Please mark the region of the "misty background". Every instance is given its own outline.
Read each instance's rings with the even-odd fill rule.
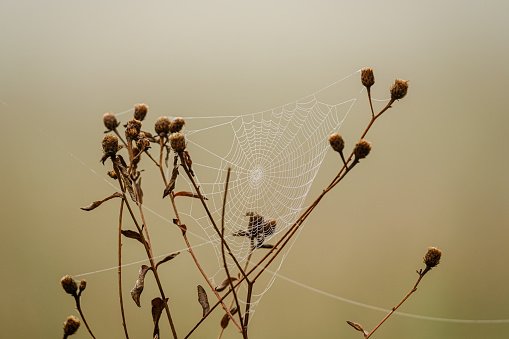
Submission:
[[[78,209],[113,193],[104,166],[100,164],[103,113],[125,111],[142,102],[149,105],[148,125],[160,116],[208,116],[246,114],[269,109],[300,99],[366,66],[374,69],[376,82],[372,90],[376,98],[387,98],[395,77],[410,80],[409,94],[376,123],[367,138],[374,144],[372,154],[323,200],[307,222],[279,273],[304,285],[354,301],[388,309],[396,305],[414,284],[427,247],[436,246],[444,252],[441,264],[424,278],[417,291],[398,311],[443,319],[484,320],[509,320],[508,225],[509,215],[507,133],[509,117],[506,107],[509,47],[508,1],[349,1],[86,1],[0,1],[0,111],[2,119],[1,213],[2,217],[0,332],[2,337],[51,338],[62,336],[62,324],[71,313],[77,316],[72,298],[61,289],[60,277],[92,272],[117,265],[117,201],[88,213]],[[360,338],[345,320],[356,321],[370,331],[386,314],[342,301],[278,278],[256,309],[249,331],[251,338]],[[509,336],[509,322],[485,324],[424,320],[397,316],[397,312],[374,334],[373,338],[500,338]],[[180,338],[202,317],[195,286],[204,282],[186,252],[161,269]],[[116,270],[86,275],[88,285],[82,299],[86,318],[98,338],[121,338],[123,334],[119,309]],[[127,321],[131,338],[149,337],[152,330],[149,300],[156,295],[153,284],[145,289],[140,310],[129,298],[140,265],[129,266],[123,270]],[[177,229],[165,226],[151,234],[158,255],[186,247]],[[351,148],[369,119],[367,100],[360,99],[354,121],[339,130]],[[316,197],[338,171],[337,153],[328,153],[308,197]],[[217,338],[222,312],[215,312],[195,334],[195,338]],[[137,246],[124,240],[124,263],[146,258]],[[172,336],[164,317],[160,322],[163,338]],[[239,338],[231,323],[222,338]],[[74,338],[89,337],[83,325]],[[223,147],[220,136],[209,143]],[[205,247],[196,250],[207,262]]]

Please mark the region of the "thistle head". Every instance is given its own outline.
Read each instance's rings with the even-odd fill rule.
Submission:
[[[360,139],[355,146],[354,150],[355,160],[359,160],[364,158],[370,153],[371,149],[371,143],[363,139]]]
[[[103,123],[107,130],[110,131],[114,130],[118,127],[120,123],[117,121],[116,116],[112,113],[105,113],[103,116]]]
[[[138,120],[139,121],[143,121],[146,116],[148,111],[148,107],[146,104],[142,103],[143,104],[136,104],[134,110],[134,119]]]
[[[155,123],[155,130],[156,134],[164,136],[166,136],[170,131],[171,120],[167,117],[166,116],[162,116],[157,119]]]
[[[74,296],[77,294],[78,286],[76,282],[70,275],[65,275],[60,281],[61,285],[65,291],[65,292]]]
[[[393,101],[401,99],[407,94],[408,86],[408,81],[407,81],[400,79],[396,79],[394,84],[392,85],[390,90],[391,96],[391,98]]]
[[[373,71],[373,69],[369,68],[363,68],[361,71],[361,81],[364,86],[369,89],[375,82]]]
[[[335,133],[329,136],[329,142],[333,150],[340,153],[343,151],[345,143],[341,135]]]
[[[177,133],[172,133],[170,137],[170,143],[171,147],[175,152],[179,153],[184,151],[186,147],[185,137],[184,134],[183,134],[179,132],[175,132]]]

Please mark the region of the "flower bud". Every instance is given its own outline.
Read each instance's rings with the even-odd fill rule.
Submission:
[[[355,160],[359,160],[364,158],[370,153],[371,147],[371,143],[363,139],[361,139],[356,145],[354,149]]]
[[[179,153],[184,151],[186,147],[185,138],[184,134],[177,132],[176,133],[172,133],[170,137],[170,143],[171,147],[175,152]]]
[[[156,120],[155,126],[155,130],[156,134],[165,136],[166,135],[168,134],[170,130],[170,126],[171,122],[169,118],[165,116],[162,116]]]
[[[432,268],[438,265],[440,261],[441,255],[441,251],[437,248],[433,247],[429,247],[427,252],[424,258],[423,257],[423,262],[426,264],[427,268]]]
[[[105,135],[102,141],[102,147],[105,154],[106,155],[110,156],[115,154],[118,150],[118,139],[116,136],[112,135]]]
[[[80,320],[73,316],[69,316],[64,324],[64,328],[63,326],[64,332],[64,337],[66,337],[72,335],[76,333],[80,326]]]
[[[80,281],[79,290],[81,292],[85,290],[86,288],[86,279],[85,281],[84,279]]]
[[[78,288],[76,281],[69,275],[67,275],[63,277],[60,282],[62,286],[66,293],[73,295],[73,296],[76,295]]]
[[[141,122],[135,119],[131,119],[133,120],[129,120],[126,126],[126,129],[125,134],[127,139],[132,140],[136,139],[141,130]]]
[[[172,119],[170,126],[170,132],[173,133],[180,132],[185,124],[185,120],[183,118],[179,117]]]
[[[340,153],[343,151],[344,147],[344,141],[341,135],[335,133],[329,136],[329,142],[333,150]]]
[[[373,71],[373,69],[369,68],[363,68],[361,71],[361,81],[363,85],[369,89],[375,82]]]
[[[139,104],[135,105],[134,118],[135,119],[139,121],[143,121],[148,111],[148,107],[147,105],[143,103],[144,104]]]
[[[391,98],[393,101],[401,99],[407,94],[408,86],[408,81],[407,81],[400,79],[396,79],[390,90],[391,96]]]
[[[105,113],[103,116],[103,121],[104,125],[108,131],[111,131],[116,129],[119,125],[120,124],[117,120],[114,114],[110,113]]]

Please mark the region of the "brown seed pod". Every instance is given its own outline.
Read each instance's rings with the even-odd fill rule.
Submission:
[[[148,111],[148,107],[146,104],[142,103],[143,104],[139,104],[135,105],[134,118],[135,119],[139,121],[143,121],[146,116]]]
[[[390,90],[392,100],[397,100],[401,99],[407,94],[408,86],[408,81],[407,81],[400,79],[396,79]]]
[[[180,132],[184,126],[185,125],[185,121],[183,118],[179,117],[172,119],[170,126],[170,132],[173,133]]]
[[[111,131],[116,129],[119,125],[120,124],[117,120],[114,114],[112,113],[105,113],[103,116],[103,121],[104,125],[108,131]]]
[[[126,126],[125,134],[127,138],[131,140],[135,140],[138,136],[141,130],[141,122],[135,119],[131,119],[133,120],[129,120]]]
[[[365,158],[370,152],[371,148],[371,143],[363,139],[361,139],[356,145],[354,149],[355,159],[358,160]]]
[[[64,324],[63,328],[65,337],[72,335],[76,333],[80,326],[80,321],[74,316],[69,316]]]
[[[440,261],[441,257],[441,252],[438,248],[434,247],[430,247],[427,252],[424,258],[423,257],[423,262],[425,263],[428,268],[432,268],[438,265]]]
[[[329,142],[333,150],[340,153],[343,151],[344,147],[344,141],[341,135],[335,133],[329,136]]]
[[[363,68],[361,71],[361,81],[363,85],[369,89],[375,82],[373,71],[373,69],[369,68]]]
[[[170,137],[170,144],[172,148],[175,152],[179,153],[184,151],[186,147],[185,137],[183,133],[175,132],[177,133],[172,133]]]
[[[115,154],[118,150],[118,139],[116,136],[107,134],[109,135],[105,135],[102,141],[102,146],[104,154],[110,156]]]
[[[66,293],[73,295],[73,296],[76,295],[77,289],[78,291],[78,286],[76,282],[70,275],[67,275],[63,277],[60,282],[62,286]]]
[[[171,120],[167,117],[166,116],[162,116],[157,119],[155,123],[155,130],[156,134],[165,136],[169,133],[170,129]]]

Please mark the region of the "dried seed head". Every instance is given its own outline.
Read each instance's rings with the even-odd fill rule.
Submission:
[[[84,279],[80,281],[79,290],[81,292],[85,290],[86,288],[86,279],[85,281]]]
[[[76,333],[80,326],[80,320],[73,316],[69,316],[64,324],[63,328],[65,336],[69,336],[72,335]]]
[[[139,104],[135,105],[134,118],[135,119],[139,121],[143,121],[148,111],[148,107],[146,104],[142,103],[143,104]]]
[[[408,86],[408,81],[407,81],[400,79],[396,79],[390,90],[392,100],[397,100],[401,99],[407,94]]]
[[[102,147],[105,154],[106,155],[110,156],[115,154],[118,150],[118,139],[116,136],[112,135],[105,135],[102,141]]]
[[[272,235],[274,232],[276,228],[277,222],[275,219],[270,219],[270,218],[266,220],[265,221],[263,227],[263,231],[266,236]]]
[[[375,82],[373,71],[373,69],[369,68],[363,68],[361,71],[361,81],[363,85],[369,89]]]
[[[105,113],[103,116],[103,121],[104,125],[108,131],[115,130],[119,125],[120,124],[117,120],[114,114],[110,113]]]
[[[132,140],[136,139],[141,130],[141,122],[135,119],[131,119],[133,120],[129,120],[126,126],[126,129],[125,134],[128,139]]]
[[[116,179],[118,178],[116,172],[112,170],[110,171],[109,172],[108,170],[107,175],[113,179],[117,180]]]
[[[365,158],[370,152],[371,148],[371,143],[363,139],[359,140],[361,141],[358,141],[354,149],[355,159],[358,160]]]
[[[73,296],[76,295],[78,288],[76,281],[69,275],[67,275],[63,277],[60,282],[62,286],[66,293],[73,295]]]
[[[184,134],[177,132],[170,135],[170,143],[171,147],[174,151],[179,153],[184,151],[186,147],[185,138]]]
[[[141,138],[136,141],[136,144],[139,149],[143,151],[149,148],[150,148],[150,142],[149,140],[145,138]],[[144,132],[141,132],[140,135],[141,137],[141,134]]]
[[[434,247],[430,247],[427,252],[424,258],[423,257],[423,262],[426,264],[427,268],[432,268],[438,265],[440,261],[441,256],[441,252],[438,248]]]
[[[180,132],[184,126],[185,125],[185,121],[183,118],[179,117],[172,119],[170,126],[170,132],[173,133]]]
[[[169,133],[170,129],[171,120],[167,117],[166,116],[162,116],[156,120],[155,126],[155,130],[156,134],[165,136],[166,135]]]
[[[329,142],[333,150],[340,153],[343,151],[344,147],[344,141],[341,135],[335,133],[335,134],[330,135],[329,140]]]

